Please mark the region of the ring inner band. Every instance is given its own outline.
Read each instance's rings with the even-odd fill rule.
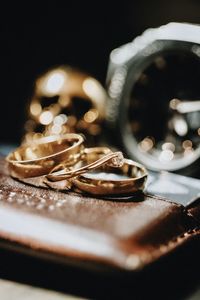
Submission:
[[[82,177],[94,180],[109,181],[117,181],[138,179],[144,176],[146,176],[146,170],[141,166],[138,164],[132,164],[126,163],[126,159],[122,167],[116,168],[106,164],[101,166],[97,169],[90,172],[87,172],[81,175]]]

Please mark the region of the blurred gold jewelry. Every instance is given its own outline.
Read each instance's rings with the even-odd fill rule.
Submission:
[[[90,144],[90,139],[98,136],[101,132],[101,124],[105,117],[105,112],[106,92],[100,83],[94,78],[89,75],[67,66],[59,66],[61,67],[54,68],[46,72],[36,79],[33,94],[32,93],[29,109],[29,118],[25,125],[25,129],[26,133],[25,137],[25,141],[30,140],[34,137],[35,132],[40,132],[44,135],[63,134],[73,132],[82,132],[88,138]]]
[[[90,194],[99,195],[129,195],[136,192],[141,191],[144,189],[147,178],[147,171],[144,166],[140,164],[128,159],[124,159],[124,163],[120,168],[115,168],[110,165],[106,164],[102,164],[99,169],[100,173],[94,172],[88,172],[80,175],[71,179],[73,184],[78,190],[80,192],[85,192]]]
[[[83,145],[84,140],[82,136],[78,134],[66,134],[64,135],[43,137],[31,143],[22,146],[18,148],[7,156],[6,160],[7,160],[12,177],[25,178],[39,176],[47,174],[58,164],[64,161],[66,165],[72,165],[76,163],[81,156]]]
[[[87,148],[83,150],[81,158],[78,163],[71,167],[66,168],[64,164],[62,164],[54,168],[51,172],[51,173],[46,176],[48,180],[55,181],[59,181],[72,178],[80,175],[84,173],[98,168],[105,164],[106,164],[110,165],[114,167],[118,167],[122,166],[123,162],[123,156],[122,152],[112,152],[109,148],[103,147],[97,147],[93,148]]]

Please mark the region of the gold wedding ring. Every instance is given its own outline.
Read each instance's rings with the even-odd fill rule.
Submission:
[[[105,147],[84,148],[83,144],[84,140],[82,136],[78,134],[66,134],[64,135],[44,137],[20,147],[8,155],[6,159],[8,163],[10,174],[19,179],[41,176],[44,183],[48,186],[54,189],[68,190],[70,187],[78,192],[85,192],[89,194],[102,196],[123,195],[129,195],[144,189],[145,184],[147,177],[147,171],[144,166],[129,159],[124,159],[122,152],[112,152],[109,148]]]
[[[100,166],[99,173],[89,172],[83,174],[72,179],[73,184],[79,191],[101,196],[105,195],[109,196],[110,195],[128,195],[143,190],[147,179],[147,170],[140,164],[128,159],[124,159],[124,163],[123,166],[116,168],[106,164]]]
[[[110,165],[114,167],[119,167],[123,165],[123,156],[122,152],[112,152],[109,148],[103,147],[95,147],[93,148],[88,148],[84,149],[81,156],[81,160],[76,164],[71,167],[68,166],[66,167],[62,164],[51,171],[51,173],[46,176],[48,180],[55,181],[59,181],[69,179],[73,177],[75,177],[85,173],[98,168],[105,164]],[[59,168],[60,170],[55,172],[55,170],[58,170]]]
[[[147,170],[140,164],[128,159],[124,159],[121,152],[113,152],[107,148],[103,147],[92,148],[84,149],[81,160],[76,164],[70,167],[61,166],[61,169],[46,176],[46,178],[52,182],[67,180],[75,187],[77,191],[98,195],[125,195],[137,192],[143,190],[144,188],[147,177]]]
[[[65,162],[66,165],[71,165],[76,163],[81,156],[83,148],[83,144],[84,140],[80,134],[73,134],[56,135],[44,137],[30,143],[22,146],[18,148],[7,156],[6,160],[7,160],[11,175],[14,177],[21,178],[35,177],[47,174],[57,165],[62,162]]]

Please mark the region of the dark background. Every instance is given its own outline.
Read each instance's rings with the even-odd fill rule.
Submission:
[[[108,60],[110,51],[114,48],[129,41],[149,27],[155,27],[173,21],[180,21],[196,23],[200,23],[200,2],[196,0],[154,1],[141,0],[139,1],[121,1],[109,2],[96,1],[86,2],[70,1],[57,2],[52,5],[49,1],[42,5],[33,1],[27,1],[27,4],[8,4],[6,8],[1,7],[0,36],[1,41],[0,54],[1,77],[0,120],[0,142],[19,142],[25,117],[25,109],[34,79],[42,72],[55,65],[68,64],[88,72],[104,84],[105,80]]]

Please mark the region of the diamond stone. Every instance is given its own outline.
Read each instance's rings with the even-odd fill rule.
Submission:
[[[122,167],[124,163],[124,157],[122,153],[123,152],[117,152],[117,156],[112,159],[112,166],[115,167]]]

